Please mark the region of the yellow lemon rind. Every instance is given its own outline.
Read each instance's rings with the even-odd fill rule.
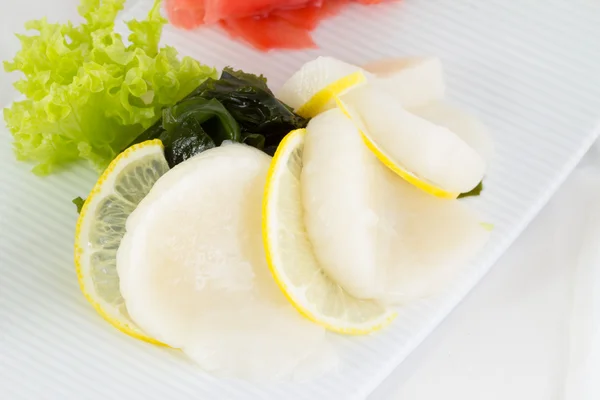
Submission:
[[[362,71],[360,70],[345,76],[333,82],[313,95],[306,103],[299,107],[296,111],[297,114],[305,118],[311,118],[324,111],[325,106],[337,96],[355,86],[366,82],[366,78]]]
[[[80,239],[83,222],[87,215],[88,207],[92,200],[96,196],[102,191],[102,187],[104,183],[111,175],[121,161],[127,159],[131,153],[145,147],[157,145],[164,149],[162,142],[158,139],[154,139],[133,145],[118,155],[109,165],[99,178],[86,200],[81,210],[76,226],[74,252],[74,262],[80,288],[86,299],[103,318],[118,330],[130,336],[143,341],[157,345],[166,346],[166,345],[152,338],[147,336],[136,327],[129,324],[112,316],[104,310],[100,303],[95,300],[89,292],[86,287],[82,270],[82,263],[81,258],[83,254],[83,249],[80,244]]]
[[[403,179],[414,186],[430,194],[440,198],[449,199],[456,199],[460,193],[450,192],[441,188],[418,177],[395,162],[366,134],[358,126],[355,122],[352,116],[338,96],[335,96],[336,104],[340,109],[355,125],[359,131],[360,135],[368,149],[388,168]]]
[[[440,188],[417,177],[408,171],[400,167],[397,163],[393,162],[389,156],[377,146],[378,145],[362,131],[360,133],[364,143],[375,156],[389,169],[409,183],[418,188],[434,196],[446,199],[455,199],[458,197],[459,193],[450,192]]]
[[[298,129],[291,132],[283,139],[273,157],[267,176],[263,201],[262,220],[262,232],[265,251],[268,266],[276,283],[292,306],[302,315],[306,318],[332,332],[349,335],[363,335],[371,333],[381,329],[388,325],[396,318],[397,314],[395,311],[390,311],[376,321],[377,323],[364,327],[352,326],[339,326],[327,320],[320,319],[313,312],[303,305],[302,301],[298,299],[294,292],[285,281],[285,277],[277,267],[273,259],[273,253],[271,239],[269,232],[270,220],[270,198],[271,188],[276,174],[278,170],[279,161],[287,146],[292,145],[295,140],[299,137],[304,137],[306,133],[306,129]]]

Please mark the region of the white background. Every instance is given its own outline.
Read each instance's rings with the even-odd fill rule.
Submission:
[[[442,399],[481,400],[544,400],[563,399],[564,384],[569,352],[569,318],[574,288],[573,274],[585,221],[594,202],[589,202],[596,194],[592,187],[600,182],[595,165],[595,156],[591,155],[585,160],[586,166],[579,168],[535,221],[494,267],[481,283],[439,327],[372,395],[371,399],[435,400]],[[3,0],[3,10],[0,14],[0,59],[7,60],[19,47],[12,34],[20,30],[25,20],[46,16],[50,19],[64,20],[75,17],[78,0],[21,0],[8,2]],[[9,77],[3,72],[0,76],[0,106],[4,105],[14,98]]]

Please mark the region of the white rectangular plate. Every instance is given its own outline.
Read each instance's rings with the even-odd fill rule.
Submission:
[[[369,337],[334,337],[341,359],[341,370],[311,383],[285,383],[266,386],[217,379],[199,371],[175,352],[136,341],[116,331],[93,311],[79,291],[72,261],[73,234],[76,214],[70,199],[87,193],[96,178],[93,172],[79,167],[43,179],[30,174],[28,165],[15,162],[10,146],[10,135],[4,129],[0,136],[0,391],[4,399],[144,399],[148,398],[191,399],[364,399],[453,308],[480,279],[541,208],[592,143],[598,132],[595,127],[600,111],[600,3],[591,1],[429,0],[405,0],[401,3],[352,8],[323,24],[314,35],[321,48],[314,51],[259,53],[226,38],[221,31],[210,28],[188,34],[168,27],[163,40],[203,62],[221,67],[229,65],[266,75],[272,87],[277,87],[300,65],[318,55],[330,55],[358,64],[384,56],[435,55],[441,58],[446,69],[450,97],[474,111],[493,130],[497,154],[488,176],[483,197],[469,201],[483,211],[495,228],[489,246],[461,278],[449,283],[447,291],[435,299],[405,307],[391,327]],[[136,7],[130,12],[139,13],[143,8]]]

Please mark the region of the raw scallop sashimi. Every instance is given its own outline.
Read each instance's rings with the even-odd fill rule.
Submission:
[[[341,99],[353,120],[359,125],[363,134],[383,162],[399,175],[432,194],[437,193],[438,189],[445,193],[440,197],[455,198],[457,193],[465,193],[471,190],[484,178],[486,165],[482,157],[462,139],[448,128],[438,125],[405,110],[400,103],[392,94],[373,86],[365,85],[344,94]]]
[[[338,108],[323,112],[308,123],[303,155],[303,167],[300,178],[305,227],[316,257],[324,271],[338,284],[354,297],[365,299],[376,298],[382,291],[381,283],[383,270],[378,266],[385,264],[381,257],[384,252],[378,251],[381,240],[379,217],[374,211],[373,198],[373,189],[380,187],[379,162],[364,145],[358,131],[351,121]]]
[[[258,150],[242,144],[229,144],[205,152],[176,166],[160,178],[127,220],[126,232],[117,253],[117,269],[120,280],[120,289],[132,319],[149,335],[174,348],[179,348],[205,370],[219,375],[261,381],[288,378],[308,379],[336,367],[336,357],[326,338],[324,329],[302,317],[286,300],[269,273],[261,237],[261,210],[264,183],[271,158]]]
[[[447,283],[469,267],[468,262],[486,242],[489,234],[481,224],[478,214],[459,201],[438,198],[422,191],[400,178],[382,164],[365,146],[357,129],[339,109],[332,109],[313,118],[308,125],[304,148],[301,181],[305,228],[316,257],[324,271],[337,283],[356,298],[380,300],[385,304],[405,304],[439,292]]]
[[[476,118],[460,108],[446,102],[436,101],[417,108],[410,109],[411,112],[436,124],[447,128],[454,132],[472,148],[479,153],[488,166],[493,158],[494,150],[494,146],[490,131],[486,127],[483,123]]]

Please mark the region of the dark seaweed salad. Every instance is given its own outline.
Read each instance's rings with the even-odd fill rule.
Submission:
[[[292,112],[291,108],[277,99],[268,87],[266,78],[226,67],[218,79],[209,78],[184,98],[173,105],[163,108],[161,118],[126,147],[148,140],[160,139],[164,146],[166,160],[171,168],[180,163],[206,150],[220,146],[222,142],[227,140],[246,144],[273,155],[279,144],[286,134],[295,129],[304,128],[309,121]],[[73,200],[79,213],[85,200],[79,197]]]
[[[132,144],[153,139],[160,139],[165,147],[165,156],[170,166],[176,165],[201,152],[220,145],[225,140],[244,143],[264,151],[272,155],[285,135],[292,130],[305,127],[308,121],[294,113],[292,109],[277,99],[268,87],[265,78],[227,67],[223,71],[219,79],[209,78],[183,99],[174,105],[163,109],[162,118],[136,138]]]

